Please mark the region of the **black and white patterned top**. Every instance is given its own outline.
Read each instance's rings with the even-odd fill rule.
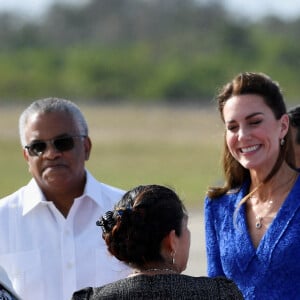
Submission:
[[[223,300],[227,299],[234,300],[244,299],[241,293],[233,282],[225,278],[192,277],[192,276],[176,274],[165,274],[163,275],[152,275],[154,276],[141,275],[130,277],[96,288],[90,288],[83,289],[74,293],[72,300],[98,300],[102,299],[111,300],[115,299],[122,300],[128,300],[155,299],[168,300],[172,299],[181,300],[189,300],[193,299],[202,300]]]

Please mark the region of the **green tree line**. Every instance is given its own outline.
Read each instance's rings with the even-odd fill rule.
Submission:
[[[300,64],[300,43],[298,39],[300,32],[300,20],[286,21],[271,16],[255,22],[247,21],[232,15],[226,10],[221,1],[212,1],[204,4],[194,0],[94,0],[82,7],[55,5],[39,20],[21,20],[19,16],[10,14],[0,15],[0,96],[0,101],[25,101],[40,97],[53,96],[92,101],[201,101],[211,101],[219,87],[237,73],[244,71],[265,72],[280,83],[288,102],[297,104],[299,95],[298,71]]]

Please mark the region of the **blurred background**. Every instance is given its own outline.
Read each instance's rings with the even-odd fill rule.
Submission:
[[[104,102],[125,102],[150,103],[163,101],[170,103],[209,103],[214,96],[217,88],[241,71],[258,71],[265,72],[280,83],[289,103],[297,103],[299,94],[300,36],[300,2],[291,0],[282,1],[262,0],[245,1],[241,0],[79,0],[33,0],[29,2],[20,0],[0,0],[0,102],[25,102],[48,95],[70,98],[75,101]]]
[[[265,0],[161,0],[33,0],[29,2],[20,0],[0,1],[0,143],[0,164],[6,171],[0,190],[2,196],[25,184],[30,177],[24,170],[24,162],[18,140],[17,122],[20,112],[33,100],[52,96],[70,99],[81,106],[89,122],[94,143],[92,162],[88,162],[88,167],[102,180],[126,189],[141,183],[164,183],[177,189],[191,206],[202,207],[202,200],[208,186],[220,182],[222,176],[219,162],[222,140],[222,125],[219,120],[213,99],[220,87],[238,73],[244,71],[264,72],[280,83],[288,105],[292,106],[299,103],[300,33],[300,2],[292,0],[279,1]],[[126,176],[121,172],[126,169]]]
[[[223,130],[213,99],[220,87],[238,73],[245,71],[264,72],[279,82],[289,107],[299,104],[300,34],[300,1],[288,0],[283,1],[263,0],[121,0],[0,0],[0,164],[2,171],[0,190],[0,197],[9,194],[28,182],[30,176],[23,158],[18,136],[18,118],[23,109],[34,100],[52,96],[70,99],[81,107],[88,121],[93,145],[92,155],[86,166],[100,181],[127,189],[139,184],[156,183],[171,186],[178,192],[190,211],[192,236],[191,257],[186,273],[194,275],[205,274],[205,254],[202,213],[203,199],[208,186],[222,183],[222,175],[220,164]]]

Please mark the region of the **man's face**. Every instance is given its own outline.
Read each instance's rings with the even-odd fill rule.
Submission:
[[[46,142],[47,147],[43,152],[36,156],[31,156],[28,150],[24,148],[24,156],[28,163],[30,173],[35,179],[42,190],[45,194],[62,193],[70,192],[73,194],[75,189],[83,189],[85,181],[85,161],[88,160],[91,148],[91,143],[89,137],[78,137],[80,133],[77,126],[70,115],[60,112],[51,113],[35,114],[30,117],[25,128],[25,136],[27,145],[37,142]],[[63,137],[69,137],[71,136],[77,136],[73,139],[74,143],[74,148],[64,151],[60,151],[55,147],[55,143],[47,141]]]

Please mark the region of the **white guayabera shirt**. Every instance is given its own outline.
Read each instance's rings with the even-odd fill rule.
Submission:
[[[14,193],[0,200],[0,263],[6,270],[16,292],[22,299],[31,300],[69,300],[73,292],[88,286],[99,286],[125,277],[130,273],[130,269],[110,255],[102,238],[100,228],[95,224],[101,215],[112,208],[115,203],[121,199],[124,191],[99,182],[87,171],[87,181],[84,194],[80,197],[75,199],[67,218],[63,217],[52,202],[46,201],[33,178],[27,186],[23,187]]]

